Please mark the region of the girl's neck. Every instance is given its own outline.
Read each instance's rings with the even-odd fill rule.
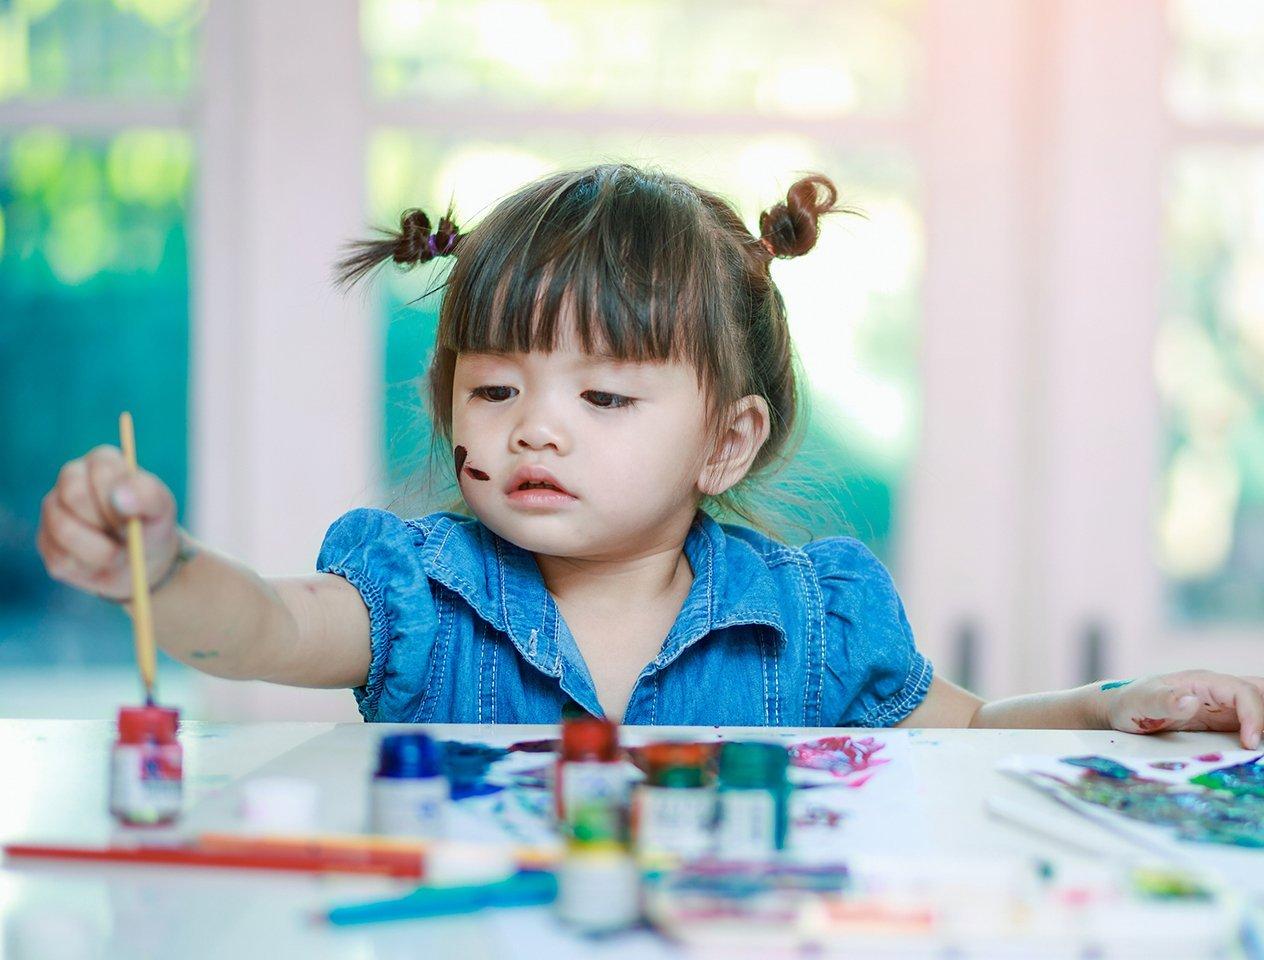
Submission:
[[[547,588],[559,604],[576,603],[589,607],[613,609],[634,607],[667,598],[684,597],[692,583],[693,571],[683,549],[684,535],[678,534],[623,557],[595,559],[534,555]]]

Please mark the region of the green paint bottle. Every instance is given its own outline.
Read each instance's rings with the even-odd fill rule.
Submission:
[[[717,793],[716,855],[723,859],[746,860],[766,859],[785,848],[788,833],[789,783],[787,778],[788,754],[782,745],[759,742],[727,742],[720,749]]]

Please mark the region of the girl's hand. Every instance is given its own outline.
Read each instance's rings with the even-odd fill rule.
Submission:
[[[1244,748],[1254,749],[1259,746],[1264,725],[1264,678],[1251,676],[1240,677],[1199,670],[1193,670],[1141,678],[1130,682],[1101,684],[1109,726],[1128,733],[1152,733],[1175,730],[1200,731],[1238,731]]]
[[[49,575],[67,584],[117,602],[130,599],[131,583],[126,551],[126,522],[131,517],[141,518],[148,579],[151,586],[173,567],[179,550],[175,502],[171,491],[155,476],[141,470],[132,478],[120,449],[102,445],[63,466],[53,489],[43,499],[36,544]]]

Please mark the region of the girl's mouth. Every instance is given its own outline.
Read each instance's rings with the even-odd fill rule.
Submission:
[[[508,499],[515,504],[525,507],[556,507],[577,501],[576,497],[553,488],[543,487],[527,487],[512,491],[508,495]]]

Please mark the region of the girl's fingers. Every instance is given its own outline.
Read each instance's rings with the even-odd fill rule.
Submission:
[[[106,445],[93,448],[84,458],[89,478],[89,486],[97,508],[109,528],[121,531],[127,517],[115,506],[113,496],[114,489],[128,477],[129,470],[119,449]]]
[[[88,471],[85,461],[81,458],[66,463],[60,471],[53,491],[65,508],[85,523],[93,527],[102,528],[106,526],[105,518],[101,514],[91,490]]]
[[[1234,679],[1233,702],[1237,713],[1240,740],[1246,749],[1255,749],[1260,745],[1261,732],[1264,727],[1264,696],[1255,686],[1242,680]]]
[[[59,498],[46,497],[42,508],[41,527],[50,542],[57,550],[69,555],[84,572],[91,574],[117,566],[124,553],[120,544],[99,530],[95,529],[63,506]]]

